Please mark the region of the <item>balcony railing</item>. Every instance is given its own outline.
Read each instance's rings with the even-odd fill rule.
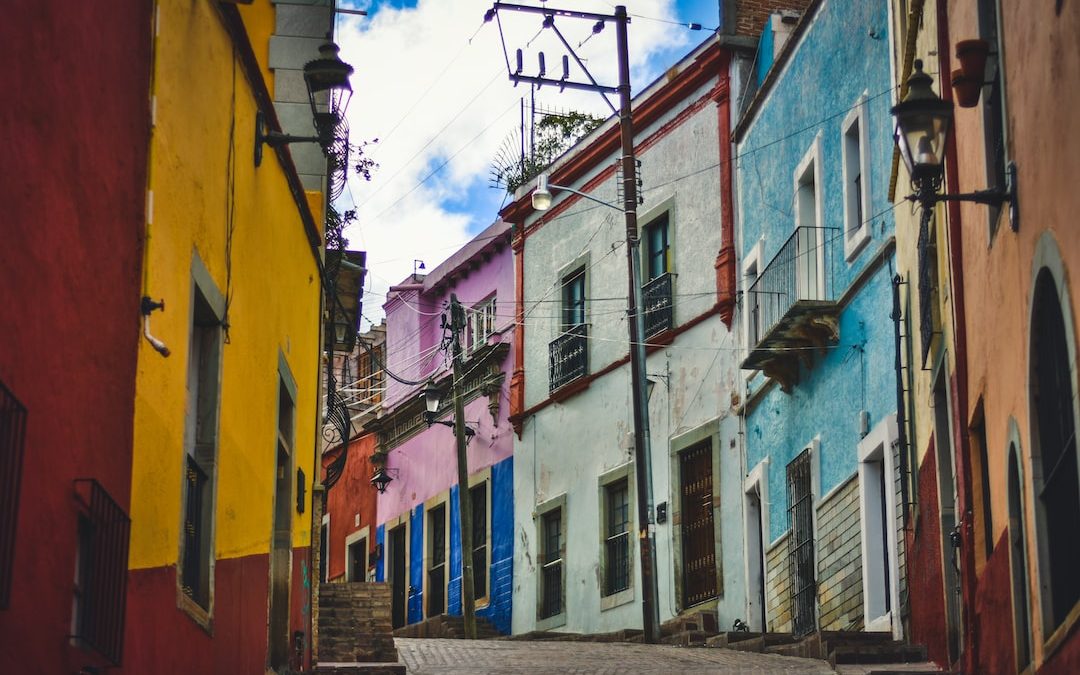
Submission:
[[[549,392],[553,392],[565,385],[587,374],[588,370],[587,347],[587,325],[580,324],[569,329],[549,344]]]
[[[611,595],[629,588],[629,547],[630,543],[629,532],[621,532],[606,539],[605,595]]]
[[[840,236],[839,228],[817,227],[797,227],[747,291],[745,309],[747,313],[748,342],[751,351],[741,366],[746,369],[763,369],[771,377],[779,377],[786,390],[793,376],[791,352],[810,347],[820,347],[837,338],[837,304],[835,300],[833,264],[833,240]]]
[[[645,331],[646,338],[656,335],[673,327],[673,274],[665,273],[643,285],[642,291]]]

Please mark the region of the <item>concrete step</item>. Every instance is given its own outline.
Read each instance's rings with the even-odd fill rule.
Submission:
[[[745,640],[759,638],[762,634],[758,632],[740,631],[729,631],[720,633],[714,636],[710,636],[706,641],[706,646],[720,648],[728,648],[737,643]]]
[[[700,630],[689,630],[665,636],[661,638],[661,643],[664,644],[682,646],[688,647],[693,646],[702,647],[706,645],[706,640],[713,636],[711,633]]]
[[[758,634],[754,637],[747,638],[732,642],[728,644],[728,648],[741,651],[760,652],[782,645],[790,645],[798,640],[790,633],[765,633],[764,636]]]
[[[860,663],[865,664],[904,663],[924,662],[927,658],[925,647],[900,643],[885,645],[861,646],[847,646],[839,647],[831,651],[828,659],[831,665]]]
[[[342,662],[338,663],[321,663],[312,671],[316,675],[407,675],[407,670],[404,664],[387,662],[381,663],[357,663]]]

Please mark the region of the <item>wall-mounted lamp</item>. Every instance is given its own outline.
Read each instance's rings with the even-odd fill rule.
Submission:
[[[388,486],[394,478],[393,477],[398,475],[398,470],[384,467],[378,467],[371,478],[370,482],[377,490],[381,494],[385,493]]]
[[[429,381],[422,392],[422,396],[425,403],[424,419],[429,428],[434,424],[438,424],[452,428],[456,427],[453,421],[446,420],[440,420],[436,419],[437,413],[440,406],[443,392],[433,381]],[[475,430],[466,425],[464,429],[464,433],[467,438],[475,435]]]
[[[940,98],[932,89],[933,78],[923,72],[922,60],[915,60],[915,72],[908,78],[908,92],[904,99],[890,110],[896,119],[895,139],[916,191],[908,199],[919,203],[926,213],[940,201],[968,201],[1000,207],[1003,202],[1010,201],[1010,218],[1012,230],[1017,231],[1019,226],[1016,167],[1011,162],[1007,169],[1008,188],[1004,189],[997,187],[961,194],[938,194],[942,181],[944,156],[947,138],[953,119],[953,103]]]
[[[316,136],[296,136],[268,129],[264,114],[260,110],[256,115],[254,157],[256,167],[261,164],[263,143],[275,147],[297,142],[317,142],[326,150],[334,141],[337,128],[343,118],[352,94],[349,77],[355,69],[338,57],[339,47],[329,40],[319,48],[320,57],[305,64],[303,74],[308,93]],[[321,106],[317,99],[322,92],[327,92],[326,110],[320,110]]]

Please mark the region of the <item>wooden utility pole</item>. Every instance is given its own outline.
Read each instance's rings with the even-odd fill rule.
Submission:
[[[642,584],[642,616],[645,642],[658,643],[660,638],[658,590],[655,553],[655,526],[653,516],[652,477],[648,401],[645,373],[646,358],[642,294],[640,243],[637,220],[638,197],[631,103],[627,31],[630,20],[625,5],[616,6],[612,15],[561,9],[545,5],[540,7],[514,4],[496,1],[492,11],[508,10],[541,14],[545,17],[544,29],[551,29],[588,78],[589,82],[578,82],[568,78],[567,72],[562,79],[524,75],[520,71],[508,73],[513,83],[526,82],[537,86],[544,85],[593,91],[603,94],[618,93],[620,106],[617,112],[620,121],[622,190],[623,200],[621,208],[566,186],[556,186],[623,212],[625,217],[628,269],[628,306],[627,310],[633,427],[635,444],[635,477],[640,569]],[[596,81],[555,24],[555,16],[615,24],[616,32],[619,83],[617,87],[601,85]]]
[[[454,413],[454,430],[456,442],[458,482],[458,499],[462,554],[462,604],[465,634],[469,640],[477,637],[475,615],[475,596],[473,574],[473,544],[471,495],[468,483],[467,433],[464,415],[461,335],[465,327],[465,313],[455,294],[451,294],[450,325],[452,336],[452,389]]]

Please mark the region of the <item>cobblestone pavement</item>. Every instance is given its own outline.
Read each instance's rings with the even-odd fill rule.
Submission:
[[[823,661],[711,648],[688,648],[660,645],[550,641],[512,641],[394,638],[400,657],[411,675],[460,674],[491,675],[507,673],[537,675],[554,673],[559,675],[684,674],[726,673],[752,675],[782,674],[805,675],[833,675],[834,671]]]

